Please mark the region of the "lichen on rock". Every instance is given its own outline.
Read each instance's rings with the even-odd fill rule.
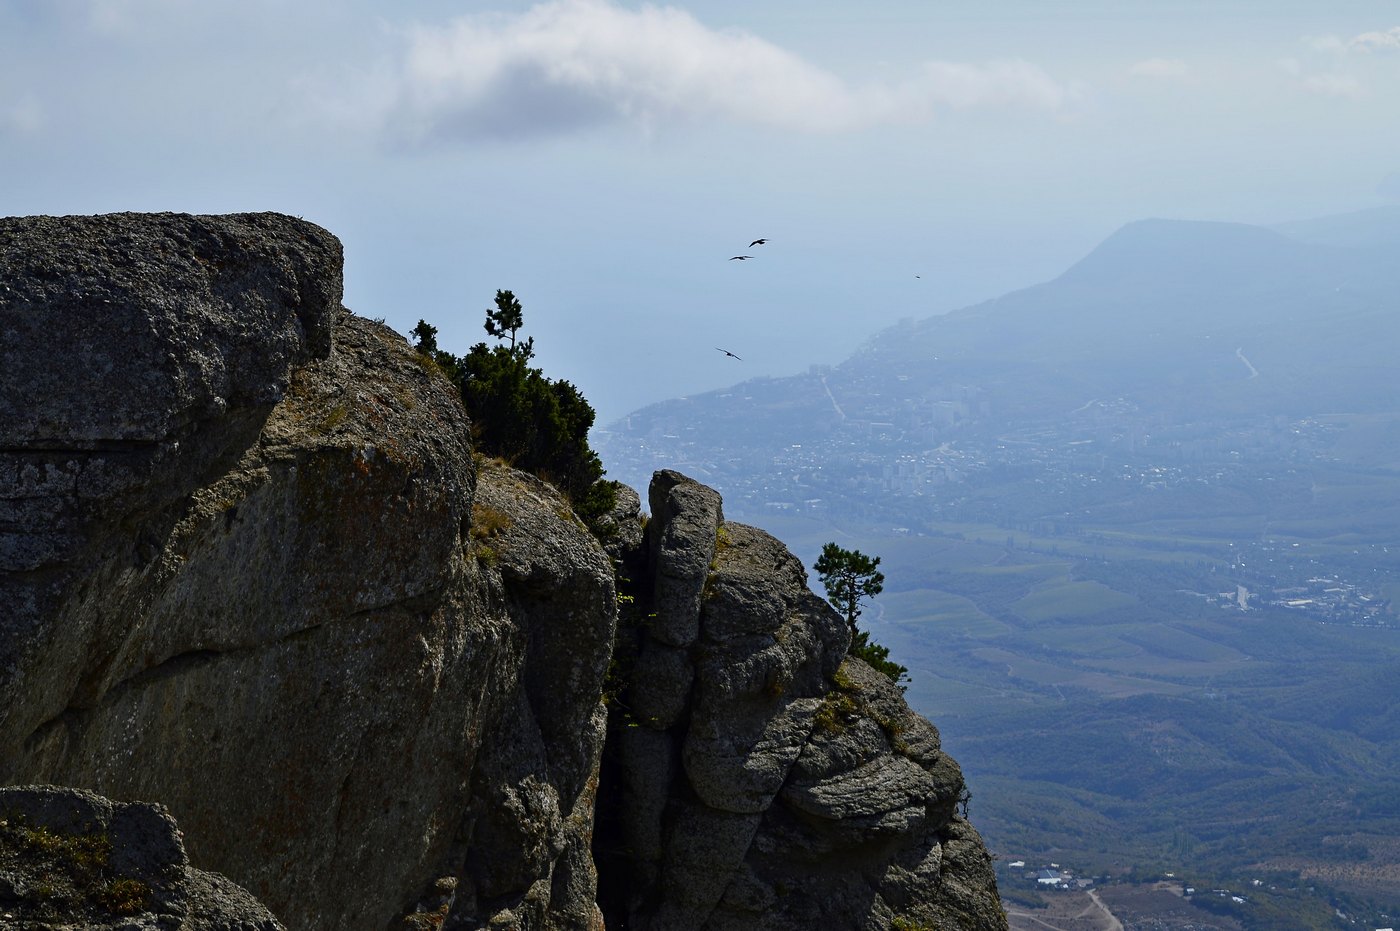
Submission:
[[[636,493],[622,490],[601,544],[548,483],[477,455],[456,390],[396,333],[341,308],[341,245],[315,225],[275,214],[122,216],[0,219],[0,780],[64,785],[164,804],[182,826],[190,859],[244,887],[290,927],[312,931],[510,928],[534,931],[598,931],[605,921],[635,929],[890,928],[895,923],[977,931],[1005,928],[985,848],[958,808],[963,778],[930,724],[908,710],[897,688],[847,654],[848,627],[809,587],[802,563],[764,531],[724,520],[720,494],[674,471],[656,474],[646,523]],[[105,900],[123,909],[169,904],[159,883],[113,874]],[[190,871],[189,896],[232,887]],[[156,812],[83,797],[88,810]]]
[[[94,931],[157,927],[174,931],[284,931],[283,925],[251,895],[221,875],[200,871],[190,865],[177,825],[163,806],[137,803],[117,803],[83,790],[40,786],[0,788],[0,928],[67,928]]]
[[[400,335],[340,308],[340,243],[313,224],[273,215],[215,217],[118,215],[109,217],[11,219],[0,223],[0,325],[22,337],[0,345],[0,600],[0,781],[61,783],[165,804],[178,816],[197,861],[237,879],[296,929],[381,928],[418,906],[443,878],[463,878],[453,906],[464,915],[476,906],[468,868],[478,811],[512,796],[551,795],[559,817],[541,822],[545,846],[564,844],[540,880],[549,885],[555,860],[575,864],[587,840],[598,699],[612,639],[612,574],[606,558],[556,493],[532,479],[502,477],[484,483],[534,482],[530,496],[504,492],[515,524],[500,540],[502,566],[489,567],[470,554],[476,472],[467,420],[452,385],[423,365]],[[586,875],[575,869],[543,913],[595,908]],[[534,795],[507,779],[501,759],[540,763]],[[537,748],[532,758],[502,748],[514,738]],[[545,685],[570,683],[557,703]]]

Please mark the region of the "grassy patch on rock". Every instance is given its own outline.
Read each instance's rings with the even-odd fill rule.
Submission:
[[[54,831],[42,826],[35,826],[18,817],[0,818],[0,873],[9,877],[14,894],[23,910],[37,918],[70,915],[77,911],[120,916],[136,915],[147,910],[151,897],[151,888],[141,880],[116,874],[110,866],[111,840],[106,832],[93,829],[72,833]]]

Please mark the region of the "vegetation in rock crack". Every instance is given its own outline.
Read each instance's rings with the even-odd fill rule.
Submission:
[[[824,698],[816,713],[815,726],[819,733],[833,735],[842,733],[859,718],[860,709],[853,695],[841,690],[832,690]]]
[[[477,540],[484,540],[495,536],[510,528],[512,522],[510,516],[496,508],[480,502],[473,502],[471,513],[471,525],[470,536]]]
[[[0,821],[0,872],[15,876],[21,870],[37,880],[17,887],[20,902],[35,910],[36,915],[58,914],[67,909],[85,905],[114,915],[133,915],[147,910],[151,895],[150,886],[137,879],[114,874],[109,864],[112,843],[108,834],[97,830],[69,833],[29,824],[21,818],[11,815]]]
[[[891,926],[891,931],[935,931],[934,926],[903,916],[896,915],[892,920]]]
[[[469,536],[472,555],[484,565],[493,566],[499,562],[499,551],[489,542],[511,527],[512,522],[509,515],[489,505],[477,501],[472,504]]]
[[[481,341],[460,357],[437,347],[437,328],[421,320],[414,329],[415,347],[422,357],[432,362],[457,386],[470,419],[478,450],[497,456],[554,484],[568,497],[576,512],[592,529],[615,503],[616,483],[602,480],[604,472],[600,459],[588,443],[588,435],[596,413],[571,382],[546,378],[540,368],[529,365],[534,353],[534,338],[519,339],[517,334],[524,324],[522,304],[510,290],[497,290],[494,308],[488,309],[484,329],[501,343],[493,346]]]
[[[907,667],[889,660],[889,648],[872,641],[868,632],[859,628],[857,624],[865,600],[877,595],[883,590],[884,576],[878,569],[880,558],[867,556],[858,550],[846,550],[834,542],[826,543],[814,566],[824,586],[828,600],[845,618],[851,632],[850,654],[860,658],[897,684],[908,679]]]

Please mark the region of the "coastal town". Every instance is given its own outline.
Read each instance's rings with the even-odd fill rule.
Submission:
[[[1057,861],[1002,857],[997,862],[997,876],[1011,931],[1106,931],[1128,929],[1143,931],[1223,931],[1268,922],[1271,911],[1298,901],[1323,899],[1324,910],[1330,912],[1340,926],[1365,931],[1393,931],[1392,926],[1380,927],[1349,912],[1343,904],[1327,901],[1324,892],[1296,877],[1258,876],[1223,885],[1210,881],[1195,882],[1183,871],[1105,873],[1092,877]],[[1390,920],[1392,916],[1380,912],[1380,921]]]
[[[843,407],[844,420],[791,428],[791,440],[757,421],[716,431],[711,407],[736,400],[728,393],[660,405],[598,435],[610,474],[641,488],[655,467],[676,468],[722,490],[730,514],[756,522],[784,514],[881,527],[890,534],[938,536],[1001,535],[1008,545],[1055,555],[1110,559],[1130,548],[1148,556],[1195,563],[1234,584],[1215,590],[1191,590],[1202,602],[1224,611],[1284,610],[1322,623],[1366,627],[1397,626],[1393,595],[1400,590],[1400,549],[1373,535],[1328,526],[1327,499],[1361,494],[1375,478],[1338,467],[1331,449],[1339,426],[1314,418],[1167,426],[1154,421],[1125,399],[1090,402],[1060,423],[988,429],[973,389],[943,390],[949,396],[900,407],[865,399]],[[875,410],[875,417],[855,418],[847,409]]]

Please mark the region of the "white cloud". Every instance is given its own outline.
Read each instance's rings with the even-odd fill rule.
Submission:
[[[1362,52],[1400,52],[1400,27],[1394,27],[1386,31],[1375,31],[1363,33],[1351,39],[1347,45],[1349,49]]]
[[[1308,91],[1329,96],[1351,98],[1355,99],[1365,96],[1366,91],[1364,85],[1357,79],[1348,75],[1332,74],[1322,74],[1304,77],[1300,79],[1301,86]]]
[[[1190,70],[1188,65],[1180,59],[1152,58],[1135,63],[1129,69],[1129,73],[1135,76],[1164,79],[1178,79],[1186,77]]]
[[[1318,64],[1327,69],[1350,68],[1348,64],[1333,59],[1326,62],[1320,62],[1310,55],[1307,62],[1294,58],[1281,59],[1277,63],[1280,70],[1290,78],[1294,86],[1310,93],[1338,98],[1359,99],[1368,95],[1367,85],[1354,75],[1337,70],[1317,71]],[[1340,40],[1325,38],[1312,38],[1307,41],[1312,49],[1320,51],[1344,52],[1347,44]]]
[[[1335,35],[1312,37],[1306,40],[1309,46],[1316,51],[1335,54],[1346,53],[1391,53],[1400,52],[1400,25],[1386,30],[1364,32],[1348,39],[1341,38]]]
[[[499,15],[467,16],[440,28],[417,27],[408,32],[408,48],[394,87],[389,128],[399,137],[420,140],[529,137],[620,121],[649,126],[669,122],[717,120],[808,132],[835,132],[880,124],[925,121],[942,108],[1017,106],[1054,111],[1068,106],[1076,93],[1024,60],[981,64],[925,62],[906,80],[855,86],[776,45],[741,30],[712,30],[681,9],[647,5],[631,11],[606,0],[553,0],[513,17]]]
[[[26,95],[16,100],[0,103],[0,136],[31,136],[38,132],[44,124],[43,111],[38,102],[32,95]]]
[[[188,0],[85,0],[86,16],[89,26],[99,33],[123,36],[136,34],[173,16],[197,11],[197,6]]]

